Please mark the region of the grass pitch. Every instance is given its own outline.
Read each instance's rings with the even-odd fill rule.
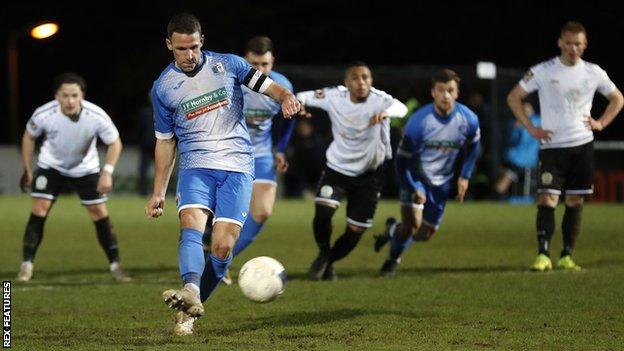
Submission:
[[[307,267],[317,254],[311,230],[313,206],[310,201],[277,201],[274,214],[255,243],[234,261],[231,271],[236,272],[246,260],[259,255],[273,256],[285,265],[289,278],[284,296],[270,304],[255,304],[245,299],[236,286],[221,286],[206,304],[206,315],[196,323],[196,334],[182,338],[172,336],[173,312],[167,309],[160,296],[164,289],[179,286],[177,259],[178,232],[173,199],[168,200],[164,217],[154,221],[143,217],[144,198],[112,197],[109,203],[112,221],[118,235],[123,266],[136,280],[129,284],[114,283],[107,270],[107,261],[98,244],[93,226],[76,197],[61,197],[45,225],[45,235],[36,260],[34,280],[26,284],[12,283],[12,343],[15,350],[67,349],[90,350],[434,350],[624,350],[624,221],[622,205],[589,205],[585,207],[582,231],[574,258],[585,269],[577,273],[560,272],[532,273],[526,269],[535,256],[534,207],[489,203],[449,203],[441,229],[430,242],[414,244],[405,254],[395,279],[378,279],[377,273],[388,251],[376,255],[372,249],[372,234],[382,230],[386,216],[398,214],[398,202],[384,201],[379,204],[375,224],[352,254],[334,266],[341,280],[333,283],[305,281]],[[21,242],[30,207],[30,198],[0,196],[2,280],[13,280],[21,260]],[[556,259],[561,246],[560,221],[564,209],[559,206],[552,252]],[[335,215],[333,240],[344,231],[344,208]]]

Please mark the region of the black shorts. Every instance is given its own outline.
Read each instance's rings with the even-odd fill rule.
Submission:
[[[585,195],[593,193],[594,156],[593,145],[593,141],[589,143],[574,147],[564,148],[542,149],[539,154],[540,166],[538,181],[538,193],[545,193],[557,195],[564,193],[567,195]]]
[[[373,219],[375,212],[383,181],[383,168],[381,165],[378,169],[355,177],[347,176],[326,167],[322,174],[318,184],[315,202],[327,202],[339,206],[342,199],[347,196],[347,222],[360,227],[369,228],[373,226]]]
[[[54,201],[59,194],[73,190],[77,192],[83,205],[91,205],[103,203],[107,201],[107,196],[100,194],[96,191],[99,178],[99,173],[95,173],[80,177],[75,178],[62,175],[56,170],[52,169],[48,169],[38,168],[34,175],[31,196],[37,198],[44,198]]]

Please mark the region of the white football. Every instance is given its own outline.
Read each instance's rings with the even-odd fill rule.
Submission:
[[[238,276],[238,284],[243,294],[248,298],[253,301],[261,303],[268,302],[273,300],[283,293],[286,281],[286,272],[282,264],[273,258],[265,256],[261,256],[252,259],[246,262],[242,267]]]

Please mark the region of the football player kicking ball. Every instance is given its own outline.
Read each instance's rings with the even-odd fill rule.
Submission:
[[[468,187],[468,183],[479,153],[480,132],[478,118],[471,110],[456,101],[458,97],[460,78],[453,70],[443,69],[433,74],[431,92],[434,102],[419,109],[410,118],[405,129],[405,134],[398,150],[395,164],[400,183],[401,223],[397,223],[394,218],[387,218],[385,233],[375,237],[375,251],[379,251],[390,240],[390,252],[380,271],[380,276],[394,276],[402,254],[414,241],[428,241],[439,228],[454,174],[456,160],[462,151],[466,152],[457,183],[457,199],[462,203]]]
[[[232,250],[248,214],[254,170],[253,150],[243,112],[243,84],[257,93],[263,93],[280,102],[283,116],[287,118],[299,111],[299,103],[289,91],[252,67],[239,56],[201,50],[204,40],[199,22],[195,16],[183,13],[173,17],[168,25],[166,43],[174,58],[153,85],[152,96],[155,118],[155,132],[157,140],[155,151],[155,170],[153,194],[145,209],[147,217],[158,217],[163,214],[166,190],[174,165],[176,149],[180,151],[179,174],[177,192],[177,207],[180,221],[179,266],[183,288],[166,290],[163,294],[164,301],[169,307],[177,310],[174,334],[187,335],[192,333],[195,319],[205,314],[203,304],[217,287],[232,259]],[[207,225],[213,223],[210,254],[204,258],[202,237]]]

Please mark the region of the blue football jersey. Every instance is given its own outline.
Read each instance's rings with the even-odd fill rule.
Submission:
[[[243,95],[241,84],[247,84],[253,88],[259,79],[263,82],[266,77],[250,67],[244,59],[236,55],[202,51],[200,66],[191,73],[184,72],[171,63],[154,83],[151,96],[154,109],[155,135],[160,139],[178,138],[178,148],[180,155],[180,169],[202,168],[228,170],[253,174],[253,150],[243,112]]]
[[[244,107],[244,114],[254,150],[254,157],[268,156],[272,154],[272,135],[273,117],[277,114],[281,112],[281,106],[278,102],[267,96],[256,93],[243,85]],[[292,92],[293,88],[289,80],[283,75],[275,71],[271,71],[268,76],[275,82]]]
[[[416,111],[410,118],[405,129],[405,134],[398,151],[399,156],[410,159],[407,171],[411,173],[412,177],[434,186],[440,186],[450,181],[453,177],[455,169],[455,163],[461,149],[467,144],[473,144],[478,145],[480,138],[480,131],[478,117],[468,108],[464,105],[456,102],[454,110],[446,117],[441,116],[436,113],[433,103],[426,105]],[[469,177],[476,158],[468,160],[473,164],[465,168],[467,174],[461,176]]]

